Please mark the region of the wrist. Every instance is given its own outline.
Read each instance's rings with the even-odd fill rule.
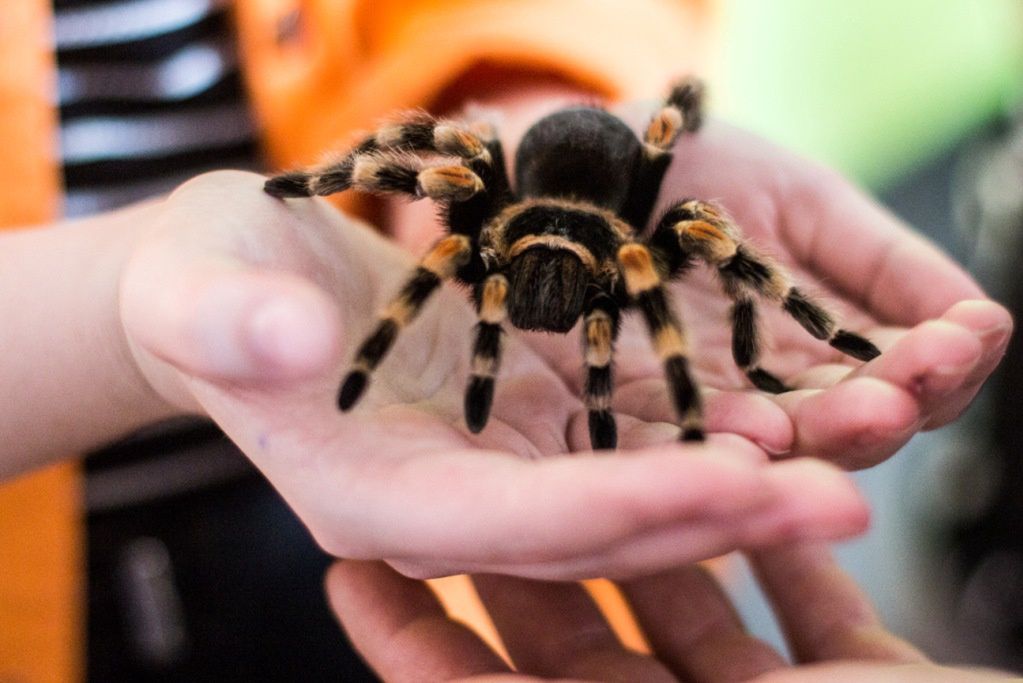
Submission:
[[[87,374],[104,383],[102,395],[94,398],[99,402],[102,410],[117,415],[115,419],[107,424],[108,440],[147,424],[182,414],[184,410],[172,402],[155,386],[149,373],[144,371],[123,323],[120,304],[122,275],[137,246],[158,217],[162,202],[151,201],[83,221],[80,225],[67,227],[78,232],[67,236],[76,248],[74,261],[80,268],[77,278],[83,285],[78,295],[77,313],[73,318],[72,330],[86,342],[94,355],[93,361],[87,365]]]
[[[140,426],[180,413],[155,392],[136,366],[118,315],[119,276],[140,226],[144,226],[153,208],[151,204],[56,226],[6,235],[0,254],[0,282],[3,290],[17,294],[0,303],[0,314],[5,322],[0,341],[6,355],[0,366],[0,385],[19,388],[10,394],[0,414],[0,432],[7,436],[0,445],[0,476],[40,466],[57,459],[92,450]]]

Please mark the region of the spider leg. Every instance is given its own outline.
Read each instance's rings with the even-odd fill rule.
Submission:
[[[344,380],[338,394],[338,406],[343,411],[349,410],[360,398],[368,384],[370,375],[391,348],[399,332],[418,315],[427,299],[437,289],[441,282],[454,276],[458,268],[469,259],[471,246],[469,238],[459,235],[450,235],[439,240],[422,260],[397,295],[385,309],[376,328],[366,339],[358,349],[353,367]]]
[[[408,152],[379,151],[359,154],[311,172],[295,172],[269,179],[263,189],[275,196],[324,196],[351,189],[378,194],[404,194],[416,199],[426,197],[441,201],[464,201],[483,189],[483,182],[472,170],[462,165],[428,165],[420,158]]]
[[[716,268],[722,280],[726,294],[733,300],[733,357],[757,388],[775,393],[787,390],[783,383],[758,365],[760,352],[755,295],[775,301],[810,334],[846,354],[867,362],[880,354],[876,346],[860,335],[838,327],[833,315],[795,286],[787,272],[744,240],[738,227],[711,204],[694,200],[684,200],[666,213],[657,230],[673,230],[677,235],[681,248]]]
[[[479,282],[487,272],[479,253],[479,235],[486,222],[514,199],[506,172],[502,145],[491,125],[481,122],[467,124],[437,119],[423,112],[412,112],[396,123],[384,126],[363,140],[338,161],[311,169],[284,173],[266,180],[264,191],[278,198],[334,194],[352,188],[372,193],[397,193],[416,198],[430,197],[441,204],[449,233],[467,235],[472,240],[472,256],[459,270],[458,278],[468,283]],[[419,154],[460,157],[462,163],[451,165],[429,165]]]
[[[430,189],[437,186],[438,178],[426,178],[424,182],[415,182],[423,167],[419,154],[432,154],[458,157],[468,162],[479,160],[490,163],[489,152],[486,142],[470,129],[455,122],[437,119],[424,112],[411,112],[399,121],[382,126],[373,134],[365,138],[341,159],[309,170],[288,172],[268,179],[264,187],[266,192],[276,197],[306,197],[316,195],[327,195],[353,188],[371,192],[403,192],[418,197],[426,196],[457,201],[459,197],[443,193],[439,196],[430,193]],[[467,171],[464,166],[443,166],[447,174],[464,175]],[[464,191],[475,183],[468,178],[454,184]]]
[[[492,274],[481,284],[478,311],[479,318],[472,355],[471,376],[467,385],[464,401],[464,414],[469,430],[478,434],[485,426],[488,420],[494,394],[495,378],[499,368],[502,349],[502,333],[501,324],[507,315],[506,303],[509,287],[508,281],[503,274]]]
[[[488,124],[480,122],[472,126],[472,132],[483,146],[485,152],[466,161],[467,168],[482,180],[482,191],[461,202],[451,203],[447,208],[447,220],[452,233],[476,236],[486,221],[496,214],[513,200],[510,184],[506,171],[503,147],[493,128]]]
[[[588,412],[588,421],[591,444],[594,449],[614,449],[617,444],[617,430],[615,418],[611,410],[611,399],[613,388],[613,377],[612,368],[613,346],[619,330],[619,305],[605,292],[601,291],[588,301],[584,316],[583,344],[586,374],[583,396]]]
[[[703,125],[703,96],[704,90],[702,82],[694,78],[687,78],[676,83],[660,109],[654,114],[645,131],[643,141],[643,156],[635,175],[627,204],[623,212],[623,219],[641,230],[646,226],[656,201],[663,178],[672,159],[671,149],[681,132],[694,133]]]
[[[655,267],[651,253],[646,246],[636,243],[627,243],[619,249],[617,256],[618,263],[624,277],[627,292],[642,313],[653,341],[654,348],[662,360],[671,396],[678,415],[683,441],[701,441],[705,438],[700,395],[697,387],[689,374],[686,341],[678,316],[674,310],[663,282]]]
[[[465,235],[472,240],[472,258],[460,272],[460,277],[470,282],[479,282],[487,271],[479,251],[479,237],[485,223],[513,199],[505,167],[503,147],[494,130],[487,124],[479,123],[472,128],[484,145],[488,154],[478,156],[468,162],[470,168],[483,180],[484,190],[463,202],[451,203],[447,208],[446,220],[451,233]],[[479,433],[488,421],[493,398],[496,376],[500,363],[502,348],[501,324],[507,316],[508,279],[500,273],[492,273],[477,287],[479,320],[473,348],[472,373],[466,389],[464,401],[464,411],[466,422],[471,432]]]
[[[648,154],[652,156],[669,152],[671,147],[681,132],[696,132],[703,124],[703,102],[704,88],[702,82],[694,78],[688,78],[675,83],[661,109],[655,113],[647,127],[644,137],[644,143],[650,147]]]
[[[487,124],[481,122],[472,126],[471,130],[484,144],[487,154],[478,156],[466,162],[470,170],[482,180],[483,190],[463,201],[449,202],[443,211],[449,232],[468,236],[472,240],[473,250],[471,261],[459,271],[459,278],[470,283],[480,282],[489,272],[482,259],[479,245],[481,233],[488,221],[514,200],[506,170],[503,147],[493,128]]]

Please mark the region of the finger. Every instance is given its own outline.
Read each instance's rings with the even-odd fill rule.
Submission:
[[[1012,317],[1005,308],[994,302],[984,300],[961,302],[953,306],[944,315],[942,319],[971,331],[981,343],[982,351],[981,357],[960,387],[932,411],[925,428],[930,429],[937,428],[953,420],[961,414],[1005,355],[1013,330]]]
[[[668,569],[730,552],[738,548],[763,547],[801,540],[837,540],[862,534],[869,525],[869,511],[864,500],[846,475],[832,466],[815,459],[799,459],[774,464],[766,468],[764,488],[771,492],[772,502],[756,510],[733,516],[710,516],[681,525],[670,525],[633,537],[595,556],[539,567],[514,566],[515,574],[546,571],[548,576],[630,578]]]
[[[920,406],[914,397],[901,387],[870,377],[859,377],[842,382],[825,390],[798,390],[771,397],[790,415],[796,432],[792,455],[826,457],[830,461],[846,469],[859,469],[877,464],[892,454],[908,441],[921,425]]]
[[[813,459],[784,461],[769,466],[762,485],[770,501],[759,508],[735,515],[713,514],[669,524],[625,538],[615,545],[575,557],[536,562],[524,557],[512,557],[490,562],[462,564],[411,561],[397,564],[399,571],[416,576],[438,576],[460,571],[481,572],[498,572],[539,579],[580,579],[602,576],[625,579],[657,572],[729,552],[737,548],[773,545],[797,540],[845,538],[862,533],[869,523],[869,513],[865,502],[846,474],[827,464]]]
[[[899,387],[916,398],[920,405],[921,412],[926,413],[949,394],[959,388],[981,358],[982,346],[977,337],[964,327],[940,319],[925,322],[909,330],[901,328],[885,328],[871,338],[877,339],[882,352],[877,358],[858,367],[835,363],[824,364],[809,369],[791,379],[793,385],[802,388],[827,388],[843,380],[855,377],[872,377]]]
[[[791,383],[800,388],[826,388],[851,377],[873,377],[901,388],[917,400],[921,415],[926,419],[925,428],[936,428],[952,420],[964,410],[1003,356],[1012,330],[1012,321],[1007,311],[996,303],[987,301],[965,301],[954,305],[940,319],[926,322],[910,330],[890,328],[879,331],[871,335],[883,349],[882,356],[854,370],[847,365],[829,364],[819,365],[790,379]]]
[[[382,563],[345,561],[331,566],[326,578],[326,588],[330,604],[354,646],[382,679],[388,681],[448,680],[476,675],[510,671],[504,662],[464,625],[449,620],[436,597],[423,583],[403,578]]]
[[[616,681],[675,681],[674,677],[657,661],[624,648],[589,595],[581,585],[573,583],[551,583],[491,575],[481,575],[473,578],[477,591],[485,605],[518,671],[548,677],[569,677],[591,680]]]
[[[700,565],[691,565],[652,576],[623,583],[621,587],[656,657],[681,678],[695,683],[710,682],[744,681],[787,665],[784,658],[770,646],[747,633],[729,599],[711,573]]]
[[[738,434],[748,439],[774,456],[791,451],[793,437],[792,424],[786,413],[767,397],[757,392],[749,391],[716,391],[706,387],[703,391],[705,423],[708,431]],[[673,424],[676,419],[662,379],[640,379],[621,385],[615,392],[615,407],[620,413],[630,415],[648,422]]]
[[[933,244],[906,226],[878,204],[846,181],[831,173],[820,173],[809,165],[803,171],[806,183],[782,191],[778,201],[783,239],[791,246],[798,259],[816,275],[858,303],[878,320],[909,326],[939,315],[960,300],[983,298],[983,292],[962,268]]]
[[[967,329],[953,323],[940,319],[922,323],[911,330],[877,358],[853,373],[851,377],[872,377],[900,388],[915,399],[920,413],[925,419],[935,410],[948,402],[952,395],[958,393],[983,357],[983,347],[979,339]]]
[[[349,493],[369,507],[365,518],[387,522],[366,531],[379,546],[391,549],[378,555],[398,559],[419,559],[440,556],[474,562],[546,561],[592,553],[648,529],[709,514],[732,514],[755,507],[771,496],[758,463],[748,453],[757,449],[743,440],[712,440],[701,446],[664,445],[639,451],[563,456],[528,462],[499,452],[446,450],[395,461],[383,458],[361,464],[360,480],[349,486]],[[411,517],[394,513],[411,509],[430,510],[430,516]],[[383,433],[375,448],[385,449],[393,439]]]
[[[263,272],[224,260],[179,258],[166,254],[150,257],[144,254],[130,267],[127,276],[135,282],[124,302],[125,323],[144,350],[170,363],[190,375],[219,382],[263,384],[314,377],[331,369],[340,353],[340,323],[337,310],[325,293],[300,277],[277,272]]]
[[[963,411],[1003,356],[1012,330],[1012,318],[1004,308],[990,300],[962,301],[944,313],[940,319],[922,324],[902,336],[878,358],[855,372],[854,376],[873,376],[901,387],[917,397],[926,420],[925,428],[934,428],[949,422]]]
[[[909,663],[927,661],[919,651],[884,628],[867,598],[851,579],[836,564],[826,546],[819,544],[801,544],[753,552],[750,557],[754,571],[782,626],[795,657],[801,662],[844,659],[857,660],[862,659]]]
[[[930,664],[893,665],[886,663],[860,662],[836,662],[832,663],[795,667],[773,673],[758,681],[758,683],[861,683],[865,681],[895,683],[997,683],[1020,678],[1011,674],[990,670],[956,667],[941,667]]]

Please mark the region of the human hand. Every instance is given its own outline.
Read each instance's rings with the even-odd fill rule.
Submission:
[[[738,436],[716,435],[705,446],[676,445],[672,426],[621,417],[621,452],[601,455],[578,453],[585,436],[585,413],[575,393],[535,350],[511,336],[507,345],[500,392],[489,427],[477,436],[467,432],[460,412],[475,316],[462,295],[442,290],[402,336],[356,411],[339,414],[333,399],[351,349],[375,323],[376,312],[393,293],[412,263],[408,255],[365,227],[341,216],[322,200],[277,201],[262,193],[263,178],[234,171],[199,177],[178,189],[163,205],[152,229],[140,237],[121,280],[122,324],[143,376],[167,402],[211,416],[275,485],[327,551],[344,557],[386,559],[409,575],[424,576],[471,570],[554,578],[634,574],[711,556],[741,545],[757,545],[797,537],[838,537],[861,531],[867,519],[862,502],[844,476],[819,462],[766,463],[762,451]]]
[[[966,407],[1004,354],[1013,324],[1006,309],[990,301],[962,269],[838,175],[730,126],[713,122],[696,136],[682,136],[662,192],[661,206],[680,195],[714,199],[727,208],[750,239],[788,267],[804,289],[821,292],[842,313],[845,325],[866,335],[882,349],[882,356],[866,364],[852,360],[809,336],[779,312],[765,320],[775,345],[765,356],[764,365],[799,390],[776,396],[760,396],[775,416],[765,423],[777,425],[780,412],[789,418],[791,440],[784,449],[792,455],[814,455],[853,469],[871,466],[890,456],[918,430],[937,428],[956,418]],[[680,299],[692,320],[697,347],[696,372],[706,383],[719,388],[749,387],[728,356],[727,303],[715,281],[695,276],[679,286]],[[645,373],[631,371],[638,381],[630,391],[650,393]],[[778,433],[773,441],[757,439],[777,449],[787,436]],[[661,412],[640,417],[657,418]]]
[[[760,551],[750,557],[759,581],[785,631],[796,664],[789,664],[780,653],[747,633],[725,593],[710,573],[696,564],[620,585],[650,646],[650,655],[624,649],[583,587],[570,583],[551,583],[496,576],[475,577],[476,586],[515,667],[514,671],[469,628],[449,618],[425,584],[401,577],[381,563],[343,561],[332,566],[325,585],[331,605],[354,646],[384,681],[531,681],[550,680],[723,682],[753,680],[763,683],[796,683],[857,681],[1004,681],[1004,674],[938,666],[882,626],[867,599],[834,562],[824,546],[807,544]]]
[[[741,434],[777,457],[814,456],[853,470],[872,466],[890,457],[918,431],[938,428],[960,415],[1003,356],[1013,326],[1006,309],[989,300],[964,270],[836,173],[779,148],[754,135],[713,120],[695,135],[682,135],[676,143],[673,161],[661,188],[654,219],[684,196],[715,201],[727,209],[750,240],[789,269],[802,290],[820,295],[840,313],[842,325],[865,335],[882,348],[882,356],[865,365],[813,338],[788,317],[770,305],[761,306],[763,327],[772,343],[764,354],[763,365],[797,390],[774,396],[754,390],[731,358],[730,300],[723,295],[719,281],[700,267],[672,286],[692,343],[691,366],[704,392],[709,429]],[[672,422],[676,417],[664,391],[663,370],[637,317],[628,316],[616,346],[614,410],[648,422]],[[499,95],[490,104],[505,113],[500,129],[509,160],[527,127],[547,113],[580,100],[580,95],[550,89],[529,95]],[[515,333],[550,364],[565,384],[579,394],[584,376],[579,370],[578,329],[565,340],[538,333]],[[396,238],[413,251],[420,250],[442,230],[427,205],[417,204],[395,204],[391,224]],[[616,112],[639,132],[645,127],[654,108],[647,102],[619,106]],[[586,448],[584,430],[574,429],[573,448]]]

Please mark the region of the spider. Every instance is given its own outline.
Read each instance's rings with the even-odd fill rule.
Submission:
[[[776,302],[814,337],[857,359],[867,361],[880,354],[874,343],[837,325],[832,315],[798,288],[784,270],[750,244],[722,208],[708,201],[686,198],[672,204],[646,239],[640,234],[650,218],[678,135],[696,133],[702,124],[703,86],[697,79],[685,79],[674,86],[640,139],[623,121],[602,108],[585,106],[563,109],[540,119],[525,134],[516,153],[514,188],[506,172],[502,146],[492,126],[439,119],[417,110],[377,129],[336,162],[271,177],[264,190],[276,198],[328,195],[350,189],[431,199],[439,205],[448,231],[424,256],[359,349],[338,394],[339,409],[349,411],[363,394],[371,376],[396,339],[443,281],[454,279],[469,286],[478,315],[463,414],[470,432],[479,433],[488,422],[502,350],[502,322],[520,329],[567,333],[581,318],[585,383],[583,393],[593,448],[615,448],[618,429],[611,409],[613,352],[622,312],[635,307],[641,313],[663,367],[683,442],[705,439],[699,390],[690,375],[686,337],[666,285],[699,261],[716,270],[725,294],[731,299],[732,355],[755,388],[777,394],[789,388],[759,364],[762,352],[756,299]]]

